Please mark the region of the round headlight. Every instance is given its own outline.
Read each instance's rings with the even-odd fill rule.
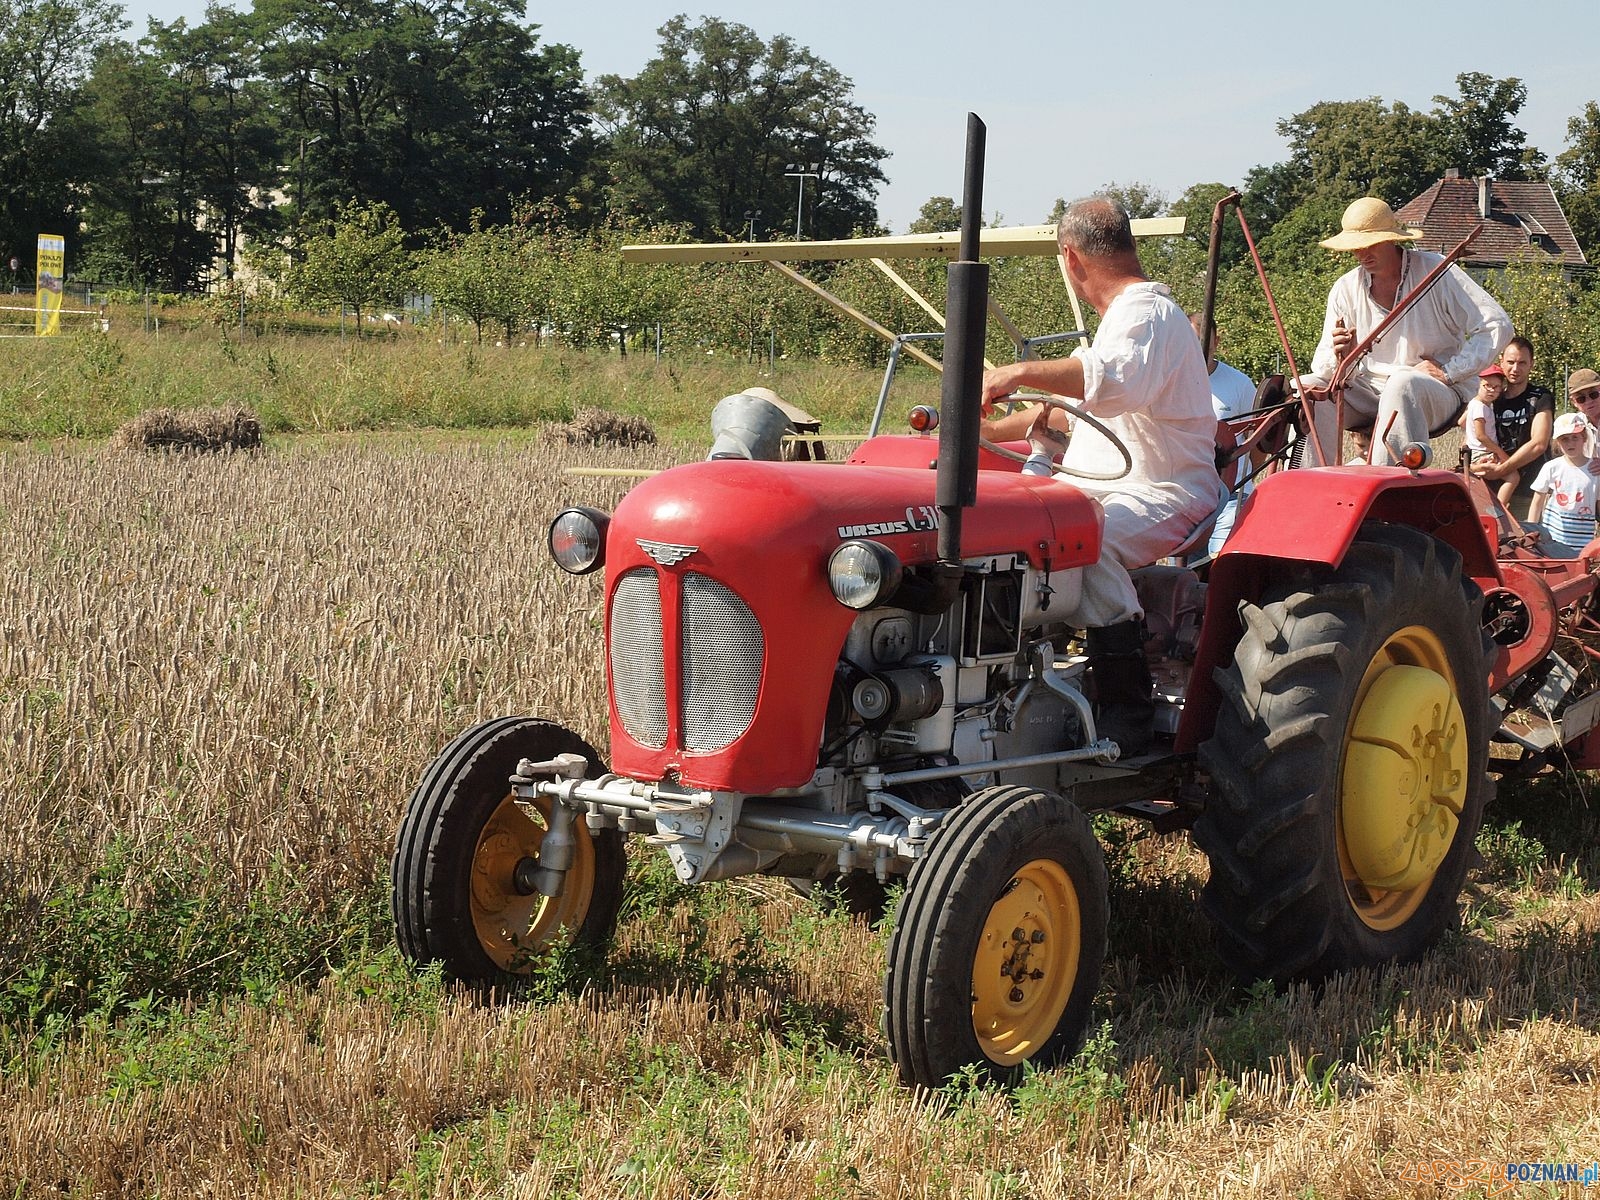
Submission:
[[[560,568],[572,574],[588,574],[604,564],[605,537],[609,519],[605,514],[590,508],[580,507],[565,510],[558,514],[552,522],[548,534],[548,545],[552,557]]]
[[[866,609],[884,601],[896,591],[901,581],[902,566],[896,555],[886,546],[871,540],[851,540],[840,545],[831,555],[828,565],[828,576],[832,593],[841,604],[854,609]]]

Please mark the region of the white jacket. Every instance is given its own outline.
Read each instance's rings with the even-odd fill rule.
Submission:
[[[1477,372],[1492,362],[1513,334],[1511,321],[1501,305],[1457,266],[1452,266],[1371,348],[1357,369],[1382,382],[1398,368],[1414,366],[1423,359],[1431,359],[1443,369],[1453,390],[1465,401],[1477,390]],[[1332,347],[1332,334],[1338,318],[1361,340],[1389,314],[1371,299],[1370,275],[1359,266],[1337,279],[1329,293],[1322,336],[1311,362],[1312,373],[1328,380],[1339,361]],[[1402,298],[1444,259],[1439,253],[1403,248],[1402,269],[1397,298]]]

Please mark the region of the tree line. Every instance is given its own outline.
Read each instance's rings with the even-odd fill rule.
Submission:
[[[875,197],[887,151],[873,141],[875,118],[852,99],[852,81],[785,35],[764,39],[736,22],[676,17],[660,28],[658,54],[637,75],[585,81],[578,49],[544,42],[514,0],[255,0],[248,12],[213,4],[200,24],[150,22],[146,35],[127,41],[121,6],[109,0],[0,0],[0,250],[27,259],[41,230],[69,235],[69,271],[103,281],[138,282],[181,292],[213,281],[213,261],[228,275],[243,238],[293,248],[296,233],[325,227],[348,202],[386,205],[415,246],[440,230],[505,223],[518,203],[548,201],[579,229],[625,214],[679,224],[706,238],[744,232],[755,214],[794,211],[794,168],[812,173],[801,224],[807,237],[841,237],[876,222]]]
[[[67,232],[72,276],[166,291],[239,290],[228,278],[243,246],[289,301],[370,312],[418,289],[476,329],[511,337],[553,328],[575,342],[607,342],[659,323],[673,344],[880,360],[882,344],[761,268],[624,268],[614,253],[621,242],[785,236],[796,192],[793,170],[811,171],[800,233],[816,239],[882,231],[875,203],[888,151],[874,141],[875,118],[854,101],[852,81],[792,39],[715,18],[675,17],[659,28],[656,54],[634,75],[585,80],[577,48],[544,42],[513,0],[254,0],[248,12],[213,4],[199,24],[153,22],[133,41],[113,0],[0,0],[0,250],[28,262],[37,232]],[[1374,193],[1400,205],[1454,166],[1464,174],[1550,181],[1591,259],[1600,254],[1600,104],[1570,118],[1565,147],[1548,156],[1516,126],[1528,90],[1521,80],[1467,72],[1426,111],[1378,98],[1321,102],[1279,121],[1288,156],[1247,172],[1244,207],[1299,346],[1314,338],[1328,279],[1345,265],[1316,246],[1351,198]],[[1142,247],[1152,273],[1197,305],[1211,206],[1226,184],[1198,182],[1173,199],[1138,182],[1108,185],[1136,216],[1185,215],[1187,235]],[[1237,228],[1225,230],[1220,307],[1225,353],[1256,372],[1275,365],[1276,341]],[[1525,323],[1542,324],[1553,346],[1580,348],[1593,302],[1587,287],[1529,263],[1491,285],[1527,299]],[[996,264],[995,289],[1034,332],[1071,325],[1071,314],[1048,262]],[[900,330],[927,328],[931,321],[867,263],[822,267],[833,291]],[[912,230],[955,229],[960,207],[948,197],[930,197]],[[906,266],[936,302],[942,301],[942,268]]]
[[[218,289],[209,300],[216,324],[233,327],[245,309],[254,328],[291,324],[303,308],[352,312],[359,330],[382,310],[425,295],[432,308],[412,321],[454,322],[470,340],[532,345],[549,334],[565,344],[630,352],[660,350],[673,359],[702,355],[815,359],[881,368],[890,349],[879,335],[819,302],[765,264],[624,264],[622,245],[684,239],[685,228],[617,216],[598,226],[576,229],[551,205],[520,205],[507,222],[489,225],[480,212],[461,232],[445,231],[415,250],[409,247],[397,215],[381,203],[342,205],[330,225],[307,236],[296,257],[268,256],[275,282],[237,280]],[[1556,385],[1574,366],[1600,364],[1600,290],[1569,277],[1553,263],[1530,259],[1492,273],[1484,282],[1538,349],[1538,380]],[[1319,335],[1328,287],[1349,262],[1314,245],[1323,228],[1306,233],[1282,221],[1259,244],[1293,351],[1304,365]],[[1185,309],[1198,312],[1203,302],[1211,209],[1222,185],[1193,188],[1171,206],[1141,187],[1106,186],[1131,206],[1174,208],[1187,218],[1185,234],[1142,241],[1140,255],[1152,276],[1169,284]],[[1256,378],[1287,368],[1253,263],[1239,260],[1223,268],[1216,298],[1222,357]],[[990,296],[1029,336],[1071,329],[1076,319],[1053,259],[1030,256],[990,259]],[[867,260],[851,260],[808,266],[808,273],[840,299],[896,332],[933,332],[939,323]],[[940,311],[946,298],[943,260],[909,260],[891,265]],[[1006,362],[1019,353],[999,324],[991,321],[986,356]],[[917,224],[944,225],[959,215],[953,200],[933,198]],[[937,343],[922,343],[922,350],[938,356]]]

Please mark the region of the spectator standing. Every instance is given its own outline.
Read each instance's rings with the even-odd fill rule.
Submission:
[[[1204,342],[1203,318],[1196,313],[1189,318],[1197,336],[1202,339],[1206,359],[1213,410],[1219,422],[1249,413],[1255,408],[1256,385],[1242,372],[1217,357],[1217,333],[1214,327],[1208,344]],[[1250,490],[1249,480],[1252,468],[1251,460],[1242,457],[1235,466],[1232,478],[1227,481],[1231,487],[1240,489],[1233,494],[1217,517],[1206,551],[1213,556],[1220,550],[1233,526],[1239,505]]]
[[[1591,458],[1600,460],[1600,374],[1589,368],[1579,368],[1569,375],[1567,386],[1568,397],[1576,411],[1584,416],[1589,427],[1587,449]]]
[[[1530,520],[1542,525],[1541,549],[1555,557],[1575,557],[1596,536],[1595,477],[1587,447],[1590,426],[1581,413],[1564,413],[1553,423],[1554,437],[1561,455],[1544,464],[1534,481]]]

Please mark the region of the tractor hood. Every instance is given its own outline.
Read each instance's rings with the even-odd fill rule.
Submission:
[[[728,555],[757,555],[763,570],[782,572],[825,568],[826,558],[842,540],[867,537],[884,541],[908,564],[934,561],[938,521],[933,464],[937,443],[925,438],[883,438],[867,444],[848,465],[714,460],[673,469],[639,484],[623,499],[614,514],[608,556],[630,553],[618,537],[694,543],[704,555],[702,570]],[[978,504],[964,515],[962,557],[1024,552],[1036,567],[1049,558],[1056,568],[1094,562],[1099,552],[1101,517],[1097,504],[1063,481],[1004,470],[984,470],[978,476]]]
[[[840,649],[858,613],[836,602],[827,583],[827,560],[839,543],[859,537],[881,541],[908,566],[935,561],[938,515],[926,449],[918,467],[716,460],[678,467],[639,484],[618,505],[607,534],[607,637],[612,718],[612,769],[637,779],[675,777],[692,786],[759,794],[807,783],[814,772],[826,703]],[[997,470],[980,472],[977,505],[964,513],[963,558],[1020,553],[1036,566],[1058,570],[1094,562],[1099,555],[1101,516],[1097,505],[1063,481]]]

